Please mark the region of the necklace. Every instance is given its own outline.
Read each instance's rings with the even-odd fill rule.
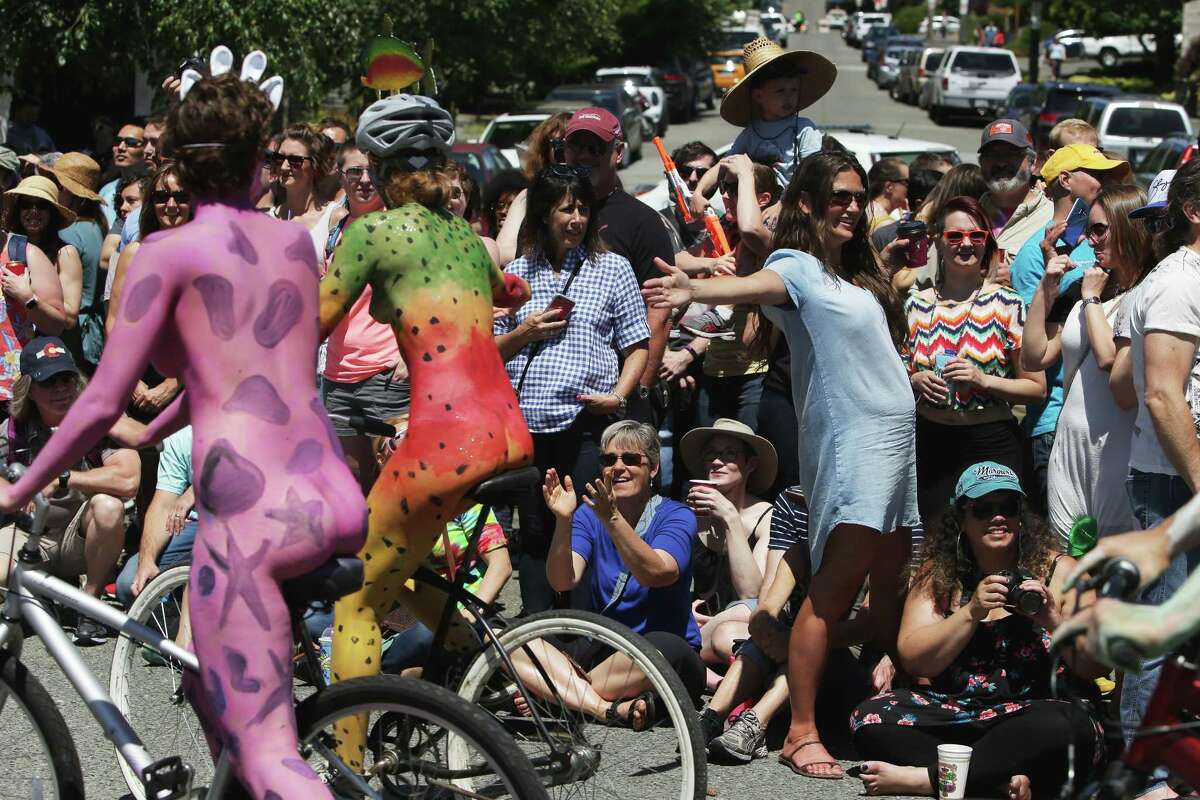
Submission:
[[[935,284],[933,288],[935,297],[935,304],[958,305],[965,303],[972,303],[983,288],[982,282],[968,297],[963,300],[956,300],[945,298],[941,295],[940,288]]]

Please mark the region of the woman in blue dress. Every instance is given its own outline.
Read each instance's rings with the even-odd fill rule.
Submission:
[[[775,238],[776,251],[754,275],[692,281],[678,269],[658,262],[666,276],[648,282],[643,293],[652,305],[679,307],[687,302],[760,304],[768,319],[782,329],[791,351],[792,392],[800,429],[800,481],[809,503],[810,550],[813,575],[810,591],[797,616],[790,639],[788,671],[793,721],[780,760],[800,776],[840,780],[843,771],[822,744],[815,724],[815,696],[828,651],[830,629],[847,611],[869,575],[876,640],[894,652],[900,612],[901,573],[909,558],[911,527],[917,524],[913,394],[896,346],[904,334],[903,318],[886,270],[871,250],[866,231],[866,175],[856,160],[846,154],[821,152],[804,159],[785,192]]]

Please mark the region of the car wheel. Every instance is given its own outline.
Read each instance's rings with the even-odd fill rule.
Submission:
[[[937,125],[941,125],[944,124],[946,118],[942,107],[932,103],[929,108],[929,119]]]
[[[716,105],[716,94],[715,89],[708,95],[705,104],[706,109],[710,111],[715,109]]]
[[[893,83],[888,89],[888,94],[890,99],[894,101],[900,101],[896,91],[895,85]]]
[[[1116,67],[1119,61],[1119,54],[1114,48],[1104,48],[1099,55],[1099,62],[1104,69],[1111,69]]]

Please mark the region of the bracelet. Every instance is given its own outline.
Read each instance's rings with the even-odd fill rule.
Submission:
[[[1099,306],[1103,304],[1103,300],[1098,296],[1093,297],[1089,297],[1083,298],[1081,302],[1083,306],[1094,304]]]
[[[690,344],[686,344],[680,349],[689,353],[692,357],[694,362],[695,361],[699,360],[700,356],[691,346]]]
[[[619,404],[617,413],[623,416],[627,409],[627,399],[613,391],[610,395],[616,398]]]

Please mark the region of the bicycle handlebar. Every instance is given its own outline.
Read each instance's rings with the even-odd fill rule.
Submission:
[[[361,434],[394,437],[397,433],[396,427],[380,419],[364,415],[355,415],[328,414],[329,418],[335,422],[341,423],[355,430]]]
[[[40,491],[33,498],[34,511],[32,515],[23,513],[3,515],[5,521],[16,520],[17,527],[31,535],[23,549],[32,551],[36,550],[38,539],[44,530],[50,503]],[[18,462],[6,464],[3,470],[3,477],[10,483],[16,483],[26,472],[26,466]]]
[[[1140,573],[1136,565],[1127,559],[1117,558],[1103,562],[1098,569],[1099,575],[1095,582],[1099,597],[1127,601],[1133,599],[1140,582]],[[1122,638],[1114,640],[1109,647],[1109,654],[1116,665],[1128,669],[1138,669],[1142,661],[1142,655],[1131,641]]]

